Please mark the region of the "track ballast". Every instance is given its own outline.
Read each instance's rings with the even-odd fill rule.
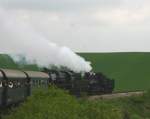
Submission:
[[[137,91],[133,92],[122,92],[109,94],[99,95],[90,96],[89,95],[88,100],[92,100],[105,99],[109,99],[120,98],[134,96],[140,96],[144,94],[146,92],[142,91]]]

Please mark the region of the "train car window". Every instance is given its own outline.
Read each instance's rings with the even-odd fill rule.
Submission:
[[[37,87],[38,83],[38,80],[35,80],[35,84]]]
[[[0,83],[0,88],[3,87],[2,84],[2,80]]]
[[[39,80],[36,80],[36,85],[39,85]]]
[[[18,80],[17,85],[19,88],[21,85],[21,84]]]
[[[4,80],[3,79],[2,84],[4,87],[8,85],[7,84],[6,80]]]
[[[44,80],[41,80],[41,85],[44,85],[45,84]]]
[[[13,88],[17,88],[18,86],[17,85],[17,81],[15,80],[16,81],[9,81],[8,86],[9,84],[9,83],[12,84],[9,82],[12,82],[13,84]]]
[[[41,85],[41,80],[39,80],[39,85]]]
[[[13,88],[14,85],[13,82],[9,81],[11,82],[8,82],[8,86],[9,88]]]
[[[34,85],[36,85],[36,80],[34,80]]]
[[[33,80],[33,85],[36,85],[36,80]]]
[[[21,82],[21,85],[25,86],[27,82],[28,81],[24,80]]]
[[[25,81],[25,85],[32,85],[32,81]]]
[[[33,84],[32,80],[28,83],[27,81],[26,84],[28,85],[32,85]]]
[[[31,81],[32,85],[33,87],[34,85],[34,80]]]
[[[19,81],[18,84],[19,87],[21,87],[25,84],[24,83],[23,81]]]
[[[35,80],[35,86],[39,85],[38,84],[38,80]]]
[[[36,80],[34,80],[34,84],[32,85],[36,86]]]
[[[41,80],[41,84],[43,84],[43,80]]]

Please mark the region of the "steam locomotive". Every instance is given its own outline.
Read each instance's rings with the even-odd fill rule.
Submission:
[[[61,71],[45,69],[41,72],[37,71],[26,71],[7,69],[0,69],[0,107],[5,107],[22,101],[26,99],[26,97],[30,96],[35,88],[42,87],[47,87],[50,85],[55,85],[60,88],[68,90],[71,94],[78,96],[81,96],[84,92],[88,95],[103,94],[108,93],[112,93],[112,92],[114,88],[114,80],[108,78],[104,75],[101,73],[88,72],[86,73],[76,73],[72,71]]]

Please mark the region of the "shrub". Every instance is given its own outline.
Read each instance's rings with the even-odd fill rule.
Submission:
[[[141,119],[141,118],[145,119],[149,119],[150,117],[150,94],[149,92],[142,96],[126,98],[122,99],[103,100],[95,101],[88,101],[85,99],[80,99],[70,95],[65,91],[52,87],[51,86],[48,90],[46,89],[39,89],[35,90],[32,96],[28,98],[26,102],[23,103],[18,107],[12,110],[10,115],[3,117],[3,119]]]

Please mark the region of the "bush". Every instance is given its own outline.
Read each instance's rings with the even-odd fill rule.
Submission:
[[[18,107],[12,110],[10,115],[3,117],[3,119],[141,119],[141,118],[145,119],[149,119],[150,117],[150,93],[147,93],[143,96],[133,97],[122,99],[105,100],[95,101],[88,101],[85,99],[78,99],[70,95],[65,91],[52,87],[51,86],[48,90],[44,89],[38,89],[34,92],[32,96],[28,98],[26,102],[23,103]]]
[[[60,90],[52,88],[48,89],[50,90],[40,89],[36,90],[32,96],[28,98],[26,102],[24,103],[19,107],[13,110],[12,115],[6,117],[4,118],[11,119],[50,119],[65,119],[69,118],[69,116],[73,119],[77,119],[77,117],[76,113],[78,110],[78,104],[77,100],[73,97]]]

